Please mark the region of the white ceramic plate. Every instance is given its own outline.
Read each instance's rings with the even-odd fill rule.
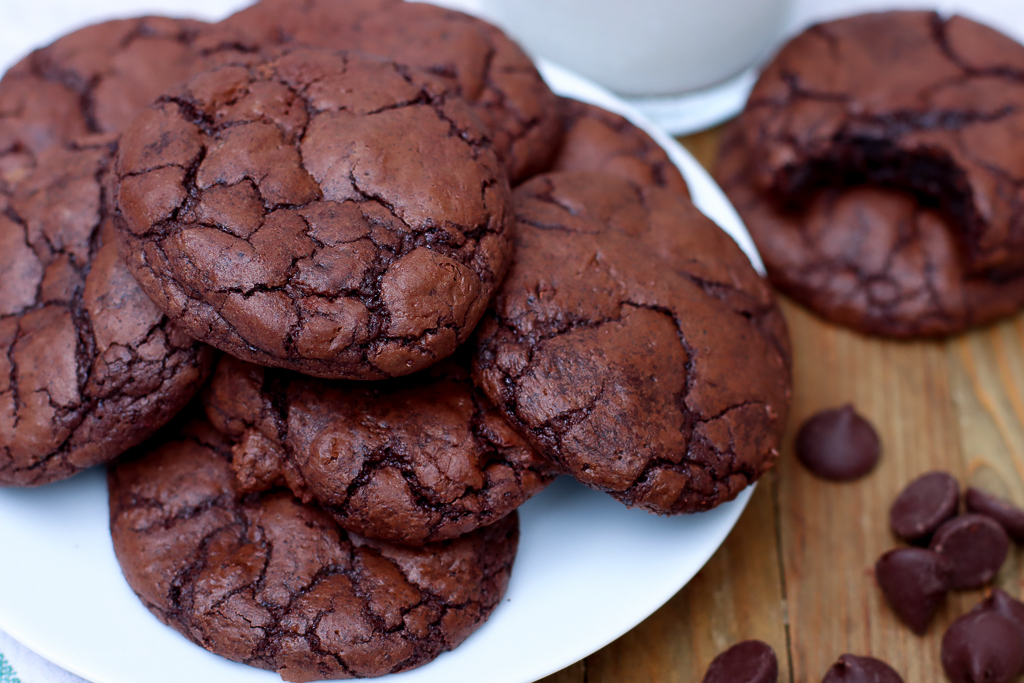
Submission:
[[[703,514],[664,519],[626,507],[565,477],[523,506],[520,549],[508,593],[489,621],[456,650],[417,670],[385,678],[396,683],[527,683],[554,672],[590,654],[632,628],[669,599],[697,573],[724,540],[749,500],[751,489],[732,502]],[[0,489],[0,628],[47,659],[95,683],[178,683],[191,680],[243,683],[279,681],[276,674],[237,664],[203,650],[162,624],[143,607],[123,578],[114,555],[108,529],[107,495],[103,468],[95,468],[72,479],[37,489]],[[737,240],[761,271],[760,260],[737,214],[705,171],[684,149],[607,91],[553,65],[542,64],[543,75],[557,92],[600,105],[624,115],[649,132],[667,151],[687,179],[696,204]]]

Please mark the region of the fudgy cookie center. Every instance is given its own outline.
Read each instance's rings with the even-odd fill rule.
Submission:
[[[739,122],[751,151],[751,179],[757,188],[800,203],[819,186],[869,182],[893,185],[919,193],[940,206],[954,223],[968,273],[1018,271],[1024,264],[1021,182],[1024,168],[1014,142],[1024,129],[1024,47],[993,29],[961,17],[943,18],[934,13],[909,11],[859,15],[813,26],[787,44],[762,75]]]

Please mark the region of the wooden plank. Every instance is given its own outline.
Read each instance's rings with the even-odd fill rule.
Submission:
[[[900,545],[887,528],[887,509],[901,488],[917,475],[936,468],[951,472],[964,483],[973,482],[1024,504],[1024,317],[944,342],[897,342],[864,337],[822,322],[795,304],[784,302],[795,349],[795,403],[780,476],[780,522],[786,583],[788,588],[795,680],[817,680],[835,657],[845,651],[876,656],[892,664],[909,681],[944,681],[939,658],[942,633],[951,621],[974,606],[982,597],[981,590],[953,594],[924,639],[917,637],[896,620],[873,581],[872,564],[887,549]],[[795,462],[791,449],[794,427],[816,410],[840,405],[850,401],[877,427],[885,449],[882,463],[870,477],[854,484],[830,484],[816,480]],[[999,584],[1019,597],[1022,587],[1021,552],[1015,549],[999,578]]]
[[[587,680],[586,675],[585,661],[579,661],[557,673],[543,679],[538,683],[586,683]]]
[[[951,397],[945,348],[939,343],[903,343],[867,338],[825,323],[794,304],[783,302],[794,345],[794,404],[779,474],[782,553],[788,592],[794,680],[818,681],[831,663],[843,652],[874,655],[890,663],[909,681],[942,681],[938,657],[939,633],[959,608],[940,615],[927,638],[919,638],[899,623],[885,604],[873,578],[873,564],[884,551],[900,545],[887,528],[888,507],[903,485],[925,470],[944,469],[962,475],[961,440],[956,410]],[[876,426],[883,444],[883,459],[873,474],[857,483],[833,484],[816,479],[797,463],[791,448],[796,427],[812,412],[851,403]]]
[[[977,486],[1024,506],[1024,314],[990,328],[972,333],[951,341],[947,347],[952,397],[957,408],[964,460],[965,483]],[[1012,554],[997,580],[1001,587],[1017,597],[1024,596],[1024,552],[1018,549]]]
[[[713,168],[718,152],[723,126],[713,128],[679,139],[679,142],[710,172]]]

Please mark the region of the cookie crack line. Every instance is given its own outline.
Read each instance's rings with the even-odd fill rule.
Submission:
[[[1024,83],[1024,71],[1006,65],[1002,65],[988,69],[979,69],[970,65],[959,55],[953,50],[948,34],[949,19],[945,19],[936,13],[932,15],[932,25],[935,39],[939,45],[940,49],[950,61],[963,71],[965,75],[973,77],[982,76],[991,76],[1003,78],[1020,83]]]
[[[847,126],[853,128],[876,125],[885,130],[878,138],[887,139],[899,137],[911,132],[934,130],[960,130],[975,124],[994,123],[1020,112],[1019,108],[1011,104],[1005,104],[992,111],[978,111],[970,109],[942,108],[929,108],[926,112],[919,109],[897,109],[878,114],[859,114],[847,113]],[[795,100],[805,99],[849,105],[854,101],[850,95],[819,92],[803,87],[797,74],[783,71],[782,79],[790,86],[790,95],[785,102],[770,100],[755,100],[750,103],[749,108],[766,108],[777,109],[792,105]],[[854,134],[835,133],[836,140],[848,137],[855,139],[864,135],[866,129],[861,128]]]
[[[686,375],[677,402],[681,409],[685,424],[694,414],[685,404],[685,399],[691,388],[690,378],[697,353],[687,342],[676,313],[667,307],[658,305],[624,300],[619,303],[620,308],[627,307],[655,312],[668,317],[674,325],[680,345],[687,356]],[[600,388],[586,406],[575,408],[553,416],[537,427],[528,429],[533,432],[550,433],[560,440],[566,431],[575,425],[574,419],[591,415],[603,396],[605,390],[606,382],[602,380]],[[530,358],[515,375],[504,373],[508,381],[519,379],[533,370],[534,356],[537,346],[548,340],[579,329],[594,329],[610,324],[624,322],[625,314],[621,312],[619,316],[581,321],[530,342]],[[517,400],[508,406],[516,416],[519,424],[525,427],[527,420],[519,408]],[[504,327],[514,334],[518,334],[517,328],[504,322]],[[560,424],[557,428],[549,424],[556,421]]]

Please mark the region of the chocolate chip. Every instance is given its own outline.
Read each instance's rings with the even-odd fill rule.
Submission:
[[[998,523],[986,516],[975,514],[966,514],[945,522],[935,533],[929,548],[943,556],[949,569],[949,587],[958,590],[976,588],[988,583],[999,571],[1008,553],[1009,541],[1006,533]]]
[[[969,511],[987,516],[998,522],[1015,542],[1024,544],[1024,510],[992,495],[975,488],[968,488],[965,497],[966,506]]]
[[[890,527],[896,535],[908,541],[913,541],[928,537],[947,520],[956,514],[959,497],[959,487],[957,481],[949,473],[936,471],[922,475],[906,486],[894,502],[890,511]]]
[[[1007,683],[1017,677],[1024,668],[1024,638],[1009,619],[994,611],[981,609],[973,611],[953,622],[943,637],[941,649],[941,660],[947,675],[952,683]]]
[[[808,419],[802,426],[797,436],[795,448],[797,457],[813,474],[824,479],[839,481],[855,480],[868,474],[875,466],[880,456],[880,444],[878,436],[871,424],[855,412],[851,405],[837,409],[820,411]]]
[[[875,571],[878,584],[893,610],[917,634],[924,634],[932,617],[945,598],[948,588],[948,572],[944,559],[937,553],[923,548],[899,548],[883,555],[876,564]]]
[[[712,662],[701,683],[776,683],[778,679],[778,666],[776,656],[772,648],[764,642],[756,640],[747,640],[739,643],[718,655]]]
[[[903,680],[898,673],[883,661],[870,657],[862,657],[844,653],[828,671],[823,679],[822,683],[903,683]]]
[[[990,610],[999,613],[1014,624],[1018,631],[1024,638],[1024,603],[1012,597],[1004,591],[995,587],[990,597],[978,604],[974,611]]]

